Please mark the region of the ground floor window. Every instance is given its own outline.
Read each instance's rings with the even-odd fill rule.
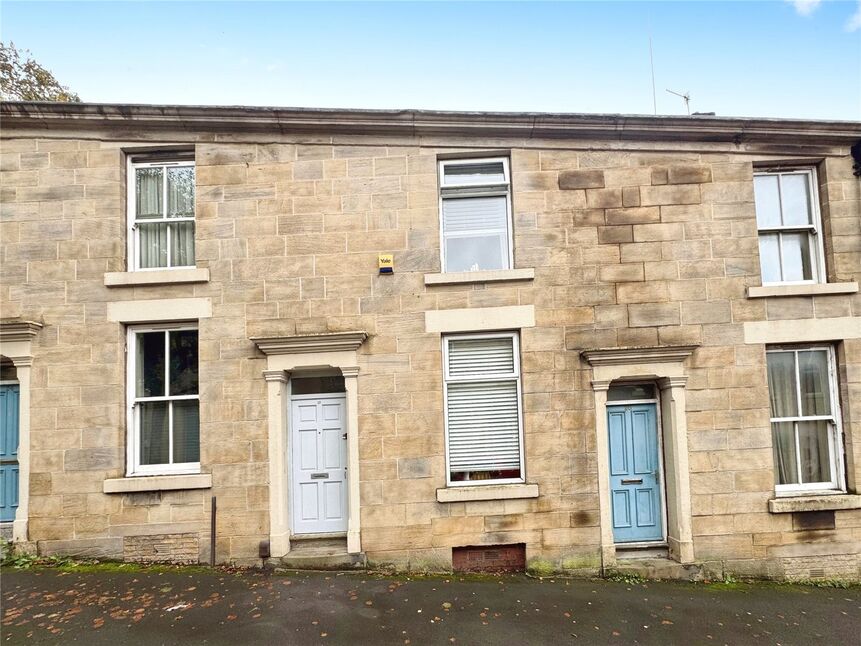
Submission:
[[[843,485],[842,468],[842,438],[837,390],[834,349],[829,346],[796,346],[792,347],[769,347],[767,351],[767,366],[774,456],[776,491],[781,492],[805,491],[820,489],[841,489]]]
[[[200,467],[199,399],[198,376],[198,332],[195,327],[178,325],[167,327],[129,327],[128,352],[129,450],[129,470],[131,475],[147,475],[198,472]]]
[[[518,337],[516,333],[447,336],[443,338],[448,479],[450,484],[473,484],[523,481],[523,451],[521,417],[520,372]]]

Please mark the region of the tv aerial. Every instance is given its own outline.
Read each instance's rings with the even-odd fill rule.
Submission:
[[[688,116],[690,116],[690,92],[681,93],[668,89],[666,89],[667,92],[677,96],[684,100]]]

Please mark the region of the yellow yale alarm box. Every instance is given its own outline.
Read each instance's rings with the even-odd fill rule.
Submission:
[[[393,254],[379,254],[378,258],[379,268],[379,273],[382,274],[393,273]]]

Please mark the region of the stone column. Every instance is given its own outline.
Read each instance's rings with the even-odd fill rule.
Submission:
[[[360,502],[360,476],[358,406],[358,367],[342,367],[341,371],[344,377],[346,395],[348,452],[347,480],[348,484],[348,515],[347,550],[351,555],[361,553]]]
[[[9,357],[16,369],[16,375],[19,385],[19,443],[18,447],[19,481],[19,503],[13,523],[13,542],[28,543],[29,494],[30,490],[29,482],[30,468],[30,376],[33,357],[28,355],[27,356]]]
[[[606,407],[607,397],[607,392],[610,386],[610,380],[592,380],[592,386],[594,391],[596,424],[596,447],[598,482],[600,522],[602,568],[613,567],[616,562],[616,552],[612,521],[612,505],[610,487],[610,463]]]
[[[667,535],[670,557],[681,563],[693,563],[694,557],[692,530],[690,484],[686,416],[686,376],[675,376],[658,380],[658,384],[661,390],[662,421],[665,443],[665,454],[667,513]]]
[[[287,396],[288,373],[283,370],[264,370],[263,375],[267,383],[268,419],[269,484],[270,550],[272,558],[278,558],[287,554],[290,550],[290,538],[287,474],[287,429]]]

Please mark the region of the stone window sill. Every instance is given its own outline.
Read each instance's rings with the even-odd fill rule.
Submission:
[[[494,282],[519,281],[529,281],[534,280],[534,268],[529,268],[517,269],[442,273],[424,274],[425,285],[439,285],[462,284]]]
[[[506,484],[504,485],[482,485],[440,488],[436,490],[438,502],[443,503],[478,501],[537,498],[539,494],[538,484]]]
[[[768,500],[769,513],[786,513],[816,511],[847,510],[852,509],[861,509],[861,495],[847,494],[824,494],[816,495],[776,498]]]
[[[786,297],[799,296],[814,296],[838,294],[850,294],[859,292],[859,286],[857,282],[846,282],[842,283],[832,283],[789,285],[755,286],[748,287],[748,298]]]
[[[192,475],[146,476],[107,479],[103,482],[103,493],[129,493],[163,491],[199,489],[207,489],[212,487],[212,474],[194,474]]]
[[[104,284],[108,287],[144,286],[171,284],[203,283],[210,281],[210,273],[208,268],[176,268],[178,269],[151,270],[128,272],[110,272],[104,274]]]

